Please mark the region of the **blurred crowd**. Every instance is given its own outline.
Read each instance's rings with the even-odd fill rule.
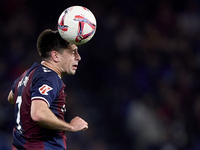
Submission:
[[[81,5],[90,9],[95,15],[97,22],[97,30],[91,41],[86,44],[79,46],[79,51],[82,58],[75,76],[63,76],[63,80],[66,85],[66,91],[67,95],[66,102],[67,105],[66,120],[70,121],[73,117],[77,115],[85,119],[89,124],[89,129],[85,131],[76,133],[67,133],[68,141],[67,145],[69,150],[200,150],[200,114],[200,2],[197,0],[119,0],[76,0],[72,1],[66,0],[50,0],[46,1],[38,0],[0,0],[0,52],[1,50],[0,60],[0,150],[7,150],[11,149],[12,137],[12,129],[14,125],[14,106],[7,102],[7,96],[14,81],[21,73],[35,62],[41,62],[40,58],[36,50],[36,41],[39,33],[48,28],[56,30],[58,17],[65,8],[75,5]]]

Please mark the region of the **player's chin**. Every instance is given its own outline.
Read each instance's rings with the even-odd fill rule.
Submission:
[[[72,70],[65,72],[64,75],[74,75],[76,72],[76,70]]]
[[[76,72],[76,70],[71,70],[69,74],[70,75],[74,75]]]

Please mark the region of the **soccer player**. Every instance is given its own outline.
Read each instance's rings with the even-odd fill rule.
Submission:
[[[14,83],[8,96],[8,101],[15,104],[15,118],[16,122],[13,131],[13,138],[12,149],[14,150],[18,149],[37,150],[66,150],[66,140],[65,131],[77,132],[88,128],[88,123],[78,116],[73,119],[68,123],[64,121],[64,115],[66,110],[65,105],[65,99],[66,95],[64,91],[65,85],[62,80],[63,75],[74,75],[76,72],[78,64],[81,58],[78,52],[78,48],[76,45],[69,43],[62,39],[58,32],[48,29],[42,32],[39,36],[37,42],[37,49],[42,59],[41,64],[35,63],[18,78]]]

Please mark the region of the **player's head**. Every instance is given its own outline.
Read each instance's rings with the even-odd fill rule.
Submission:
[[[58,69],[61,75],[62,76],[66,74],[72,75],[75,74],[75,73],[77,69],[78,63],[81,59],[81,58],[78,52],[78,47],[74,44],[69,43],[64,40],[60,35],[58,31],[53,31],[49,29],[48,29],[44,31],[39,35],[37,43],[37,49],[39,53],[43,60],[45,60],[52,61],[53,63]]]
[[[47,29],[43,31],[39,36],[37,40],[37,50],[40,56],[44,59],[50,57],[51,54],[50,54],[52,50],[57,51],[60,53],[65,49],[68,47],[69,42],[66,41],[60,36],[58,31],[54,31],[50,29]]]

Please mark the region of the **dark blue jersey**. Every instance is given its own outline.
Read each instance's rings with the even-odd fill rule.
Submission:
[[[40,64],[35,63],[31,68],[27,70],[15,81],[13,87],[12,85],[12,90],[14,94],[15,102],[15,115],[16,123],[15,127],[13,131],[13,144],[17,149],[24,148],[29,150],[34,149],[40,150],[57,149],[61,150],[66,148],[66,137],[63,131],[52,130],[44,128],[37,124],[33,121],[30,115],[31,105],[31,101],[36,100],[40,100],[45,101],[52,112],[60,119],[64,120],[64,114],[66,110],[65,105],[65,99],[66,95],[64,91],[65,86],[63,82],[56,72],[55,72]]]

